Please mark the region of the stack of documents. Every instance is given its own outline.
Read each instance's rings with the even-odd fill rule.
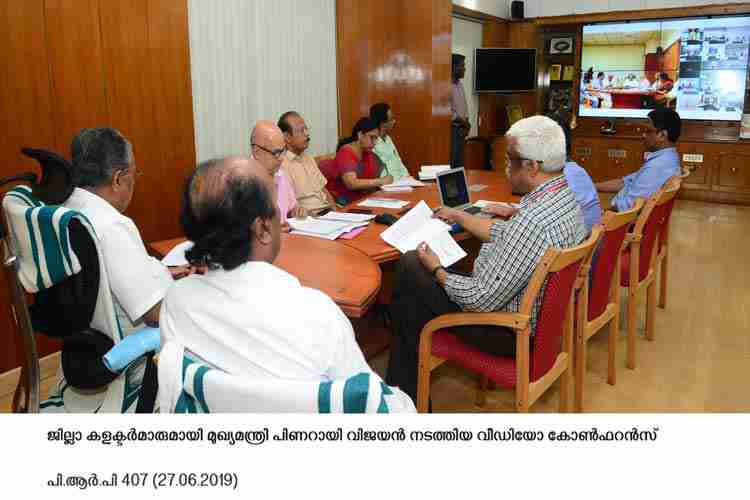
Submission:
[[[420,180],[435,180],[437,173],[451,169],[451,165],[423,165],[418,175]]]
[[[417,205],[381,234],[381,238],[387,243],[393,246],[403,253],[415,249],[423,242],[427,243],[439,258],[441,265],[448,267],[467,255],[463,249],[458,245],[449,233],[451,227],[440,220],[433,217],[433,212],[424,201],[420,201]]]
[[[409,202],[395,199],[370,197],[363,201],[357,204],[357,206],[378,208],[399,209],[409,204]]]
[[[369,225],[369,220],[351,220],[354,218],[344,217],[346,220],[327,218],[325,216],[318,218],[308,217],[303,219],[291,218],[287,220],[291,228],[291,234],[297,234],[321,238],[330,240],[334,240],[340,236],[357,228]],[[343,214],[337,213],[338,217],[345,216],[356,216],[355,219],[361,218],[362,214]]]

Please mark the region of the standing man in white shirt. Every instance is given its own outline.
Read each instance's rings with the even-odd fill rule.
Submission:
[[[110,128],[90,128],[80,130],[71,143],[74,182],[76,187],[64,205],[85,215],[91,223],[96,233],[114,300],[116,312],[123,334],[127,335],[146,326],[158,326],[161,301],[174,279],[183,276],[189,272],[186,267],[169,269],[148,254],[134,221],[123,214],[131,202],[138,173],[131,143],[117,130]]]
[[[323,380],[354,375],[363,372],[372,373],[355,341],[352,325],[338,306],[322,292],[302,285],[299,280],[273,264],[281,247],[280,220],[272,176],[252,160],[240,156],[206,161],[198,166],[187,183],[181,218],[185,234],[195,245],[185,253],[189,262],[206,265],[208,269],[203,275],[193,275],[177,283],[169,291],[163,303],[161,331],[163,344],[172,341],[178,342],[201,361],[232,375],[260,378],[279,378],[291,380]]]
[[[468,106],[462,81],[465,74],[465,56],[453,53],[452,56],[452,80],[453,84],[451,98],[452,125],[451,130],[451,167],[455,168],[464,166],[464,151],[465,139],[471,129],[471,125],[468,116]]]

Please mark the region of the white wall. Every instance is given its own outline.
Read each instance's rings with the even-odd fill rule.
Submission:
[[[581,65],[582,71],[585,71],[592,66],[594,70],[594,75],[600,71],[616,71],[620,72],[625,70],[636,71],[643,71],[645,56],[645,47],[642,45],[618,45],[614,46],[587,46],[582,55],[582,61]],[[616,58],[612,56],[616,54]]]
[[[466,57],[466,72],[463,80],[464,90],[466,95],[470,122],[472,127],[469,134],[470,137],[478,134],[478,96],[473,92],[474,86],[474,49],[482,46],[482,25],[481,23],[455,18],[452,19],[452,52],[462,54]]]
[[[311,154],[334,151],[337,139],[336,49],[335,0],[220,0],[189,0],[189,27],[196,150],[199,161],[218,156],[233,154],[248,154],[250,130],[257,119],[266,118],[276,121],[283,112],[293,109],[301,113],[312,130]]]

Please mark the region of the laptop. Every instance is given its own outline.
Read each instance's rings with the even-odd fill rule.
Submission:
[[[456,168],[437,173],[436,178],[439,195],[442,206],[464,211],[471,214],[475,214],[480,212],[481,208],[472,205],[464,168]]]

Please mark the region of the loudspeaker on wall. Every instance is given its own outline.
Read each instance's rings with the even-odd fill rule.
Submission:
[[[511,1],[511,18],[514,20],[520,20],[524,18],[524,1]]]

